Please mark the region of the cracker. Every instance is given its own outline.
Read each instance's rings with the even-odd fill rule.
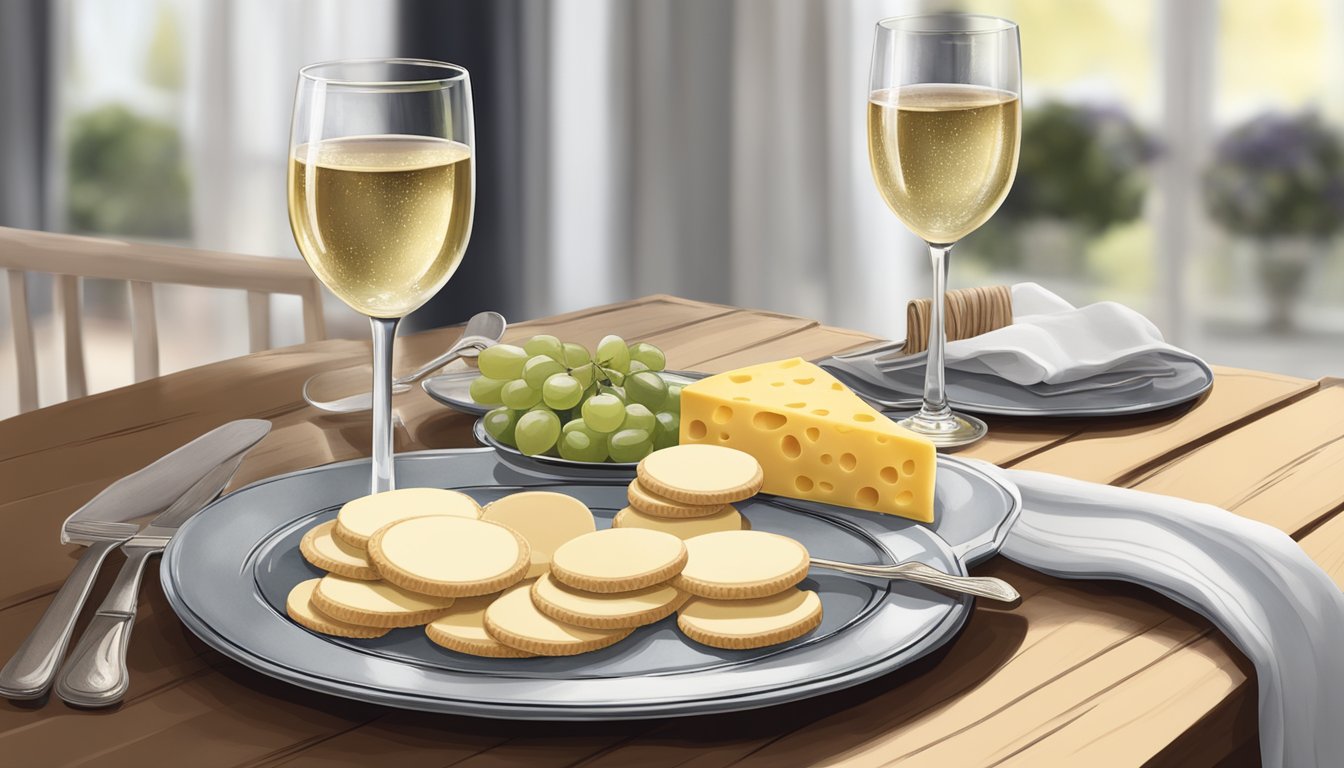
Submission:
[[[469,597],[497,592],[522,580],[531,563],[528,543],[512,529],[494,522],[444,515],[433,515],[394,522],[375,533],[369,541],[369,557],[385,580],[412,592],[441,597]]]
[[[749,523],[732,505],[725,505],[722,512],[707,517],[689,518],[669,518],[647,514],[633,507],[624,508],[613,517],[612,528],[638,528],[661,531],[685,540],[704,534],[725,531],[742,530],[749,527]]]
[[[615,644],[629,635],[632,629],[599,630],[568,625],[548,617],[536,608],[530,594],[530,585],[519,585],[507,591],[485,609],[484,622],[488,634],[501,643],[525,652],[545,656],[569,656],[596,650]]]
[[[679,610],[678,627],[692,640],[712,647],[733,650],[741,650],[765,647],[801,637],[820,626],[823,614],[821,601],[815,592],[792,589],[769,597],[746,600],[721,600],[693,598]]]
[[[715,515],[723,511],[727,505],[723,504],[697,505],[680,502],[655,494],[647,489],[636,479],[630,483],[626,492],[631,507],[646,514],[667,518],[697,518]]]
[[[560,584],[547,574],[538,579],[531,587],[531,599],[540,612],[558,621],[575,626],[596,629],[629,629],[651,624],[669,616],[686,600],[687,596],[675,588],[662,584],[630,592],[607,594],[585,592]]]
[[[452,599],[413,594],[390,583],[355,580],[335,575],[328,575],[319,580],[312,594],[312,605],[324,614],[341,621],[369,627],[394,628],[420,625],[432,620],[452,605]]]
[[[748,498],[759,491],[764,480],[763,471],[758,461],[750,454],[722,446],[698,444],[682,444],[653,452],[642,460],[637,467],[638,481],[644,489],[677,502],[694,505],[726,504]]]
[[[790,538],[761,531],[729,531],[703,535],[687,540],[688,559],[685,568],[671,581],[675,587],[698,597],[733,600],[759,598],[782,592],[795,585],[806,576],[811,561],[805,546]]]
[[[450,650],[474,656],[492,658],[528,658],[535,655],[504,645],[489,635],[484,627],[484,612],[500,595],[492,594],[483,596],[457,599],[446,613],[425,626],[426,634],[431,641]]]
[[[633,591],[664,582],[680,572],[686,561],[686,547],[680,539],[664,532],[633,528],[613,528],[587,534],[571,540],[556,550],[552,560],[551,575],[564,585],[589,592],[608,593]]]
[[[530,566],[525,578],[535,578],[548,571],[553,553],[560,546],[571,539],[595,531],[595,523],[591,512],[585,504],[572,496],[555,492],[529,491],[515,493],[492,502],[484,508],[481,519],[503,525],[517,532],[528,543],[530,550]]]
[[[307,531],[300,542],[299,549],[304,558],[313,565],[326,571],[349,578],[364,580],[376,580],[380,578],[378,571],[369,561],[364,549],[349,544],[333,535],[336,522],[332,520],[318,525]]]
[[[360,625],[338,620],[323,613],[312,605],[312,595],[320,579],[315,578],[298,583],[290,592],[286,601],[286,613],[298,624],[310,630],[323,634],[341,637],[367,639],[381,637],[387,633],[388,629]]]
[[[370,537],[379,529],[393,522],[428,515],[445,515],[478,519],[481,513],[480,507],[470,496],[456,491],[434,488],[404,488],[362,497],[346,503],[338,513],[334,535],[355,547],[366,548]]]

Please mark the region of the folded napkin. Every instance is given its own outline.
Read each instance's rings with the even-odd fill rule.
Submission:
[[[1101,302],[1078,308],[1034,282],[1012,285],[1013,324],[967,339],[948,342],[945,348],[945,367],[964,372],[996,376],[1022,386],[1045,385],[1042,394],[1047,394],[1049,386],[1081,381],[1101,374],[1162,376],[1173,373],[1169,357],[1196,359],[1192,354],[1166,343],[1157,327],[1136,311],[1116,302]],[[907,355],[891,350],[828,360],[827,364],[882,387],[885,376],[925,365],[926,354]]]
[[[1021,515],[1010,531],[1000,553],[1026,567],[1063,578],[1120,580],[1148,587],[1205,616],[1253,662],[1257,673],[1262,761],[1264,766],[1344,766],[1344,594],[1292,539],[1276,529],[1210,505],[1028,471],[1003,470],[976,463],[1018,485],[1024,503]]]

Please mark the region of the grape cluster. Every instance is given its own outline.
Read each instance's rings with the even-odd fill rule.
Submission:
[[[520,346],[499,343],[482,351],[477,360],[482,375],[471,382],[470,396],[481,405],[498,405],[483,417],[484,428],[493,438],[528,455],[547,454],[582,462],[637,462],[652,451],[678,444],[681,384],[668,384],[660,374],[667,362],[660,348],[642,341],[629,345],[619,336],[609,335],[600,340],[593,355],[581,344],[562,342],[553,335],[536,335]]]

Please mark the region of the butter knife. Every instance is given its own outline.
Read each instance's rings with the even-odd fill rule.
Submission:
[[[65,520],[60,537],[62,544],[79,543],[87,546],[71,573],[20,648],[0,672],[0,696],[14,700],[41,699],[51,687],[78,616],[92,588],[99,569],[106,555],[136,534],[140,526],[132,521],[163,512],[219,465],[244,454],[270,431],[269,421],[250,419],[231,422],[199,437],[140,470],[113,483]]]

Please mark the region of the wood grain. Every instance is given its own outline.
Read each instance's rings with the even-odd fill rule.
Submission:
[[[977,608],[957,642],[904,670],[849,690],[782,707],[704,718],[627,723],[522,725],[400,712],[314,695],[254,674],[222,658],[185,633],[154,584],[146,585],[132,649],[132,692],[118,711],[86,714],[52,703],[33,709],[0,704],[0,754],[38,755],[48,764],[150,764],[186,749],[200,765],[354,765],[359,764],[491,766],[670,766],[1103,765],[1205,765],[1244,757],[1254,734],[1254,692],[1244,660],[1202,619],[1143,590],[1119,584],[1060,581],[996,559],[976,571],[1010,580],[1025,596],[1016,611]],[[298,399],[301,383],[315,372],[367,363],[367,343],[331,341],[265,352],[157,379],[0,421],[0,517],[14,546],[0,563],[0,656],[12,652],[72,565],[74,551],[54,544],[60,519],[103,486],[223,421],[248,415],[270,418],[274,430],[247,459],[235,483],[367,453],[367,418],[319,415]],[[1222,503],[1294,534],[1344,584],[1344,488],[1332,481],[1344,461],[1343,386],[1221,368],[1212,394],[1194,408],[1115,422],[993,420],[991,437],[962,455]],[[868,345],[873,337],[793,317],[655,296],[511,327],[510,340],[544,330],[589,344],[612,331],[663,345],[671,367],[715,371],[796,354],[811,359]],[[396,400],[398,450],[468,445],[471,419],[439,407],[417,389]],[[443,350],[460,330],[445,329],[398,340],[397,370],[407,370]]]

